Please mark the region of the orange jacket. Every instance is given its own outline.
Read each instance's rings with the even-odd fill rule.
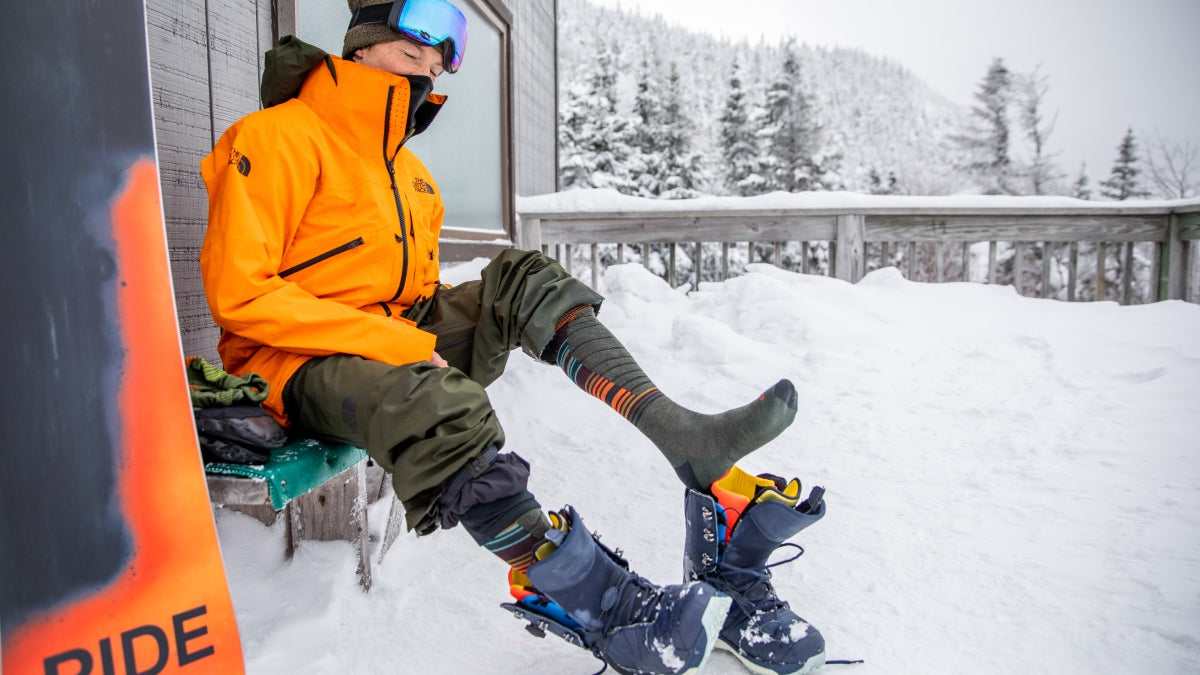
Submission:
[[[223,329],[218,348],[224,370],[237,375],[260,374],[271,387],[264,406],[285,424],[282,395],[285,383],[310,357],[344,353],[397,365],[430,359],[436,338],[398,316],[418,299],[431,295],[439,280],[438,241],[444,209],[436,184],[422,163],[402,144],[417,124],[410,118],[409,99],[413,86],[409,79],[331,56],[308,73],[297,97],[246,116],[226,131],[201,166],[209,197],[209,223],[199,259],[205,290],[214,321]],[[445,97],[429,95],[424,105],[440,106]],[[423,108],[425,125],[433,117],[428,108]]]

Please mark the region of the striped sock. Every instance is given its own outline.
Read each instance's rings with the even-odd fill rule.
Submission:
[[[533,553],[534,547],[542,541],[545,533],[550,527],[549,521],[539,508],[528,512],[483,544],[485,548],[522,573],[535,561]]]
[[[583,306],[570,311],[559,320],[554,338],[543,353],[544,360],[557,363],[575,384],[613,409],[628,420],[653,442],[667,459],[686,486],[703,492],[743,457],[778,436],[794,419],[797,409],[797,394],[790,381],[782,380],[748,405],[713,415],[696,413],[674,403],[658,389],[619,341],[596,319],[592,306]]]

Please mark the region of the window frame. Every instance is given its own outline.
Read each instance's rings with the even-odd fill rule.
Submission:
[[[477,256],[490,257],[512,246],[515,224],[513,121],[513,79],[512,12],[502,0],[452,0],[467,4],[488,22],[498,34],[501,48],[500,77],[497,85],[500,89],[500,108],[499,112],[500,132],[500,201],[502,230],[484,230],[444,226],[441,235],[441,259],[446,262],[470,259]],[[279,37],[296,33],[299,0],[278,0],[275,5],[274,44],[278,44]],[[504,239],[496,239],[502,234]]]

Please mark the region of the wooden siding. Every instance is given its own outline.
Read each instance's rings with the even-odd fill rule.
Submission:
[[[555,192],[557,187],[557,0],[520,0],[507,3],[513,14],[514,74],[514,160],[516,194],[526,196]]]
[[[200,279],[198,259],[207,221],[207,198],[198,165],[225,129],[242,116],[259,109],[258,90],[264,52],[271,48],[275,36],[294,32],[295,9],[293,0],[207,0],[198,3],[179,0],[147,0],[147,22],[160,175],[178,315],[184,354],[198,354],[217,364],[216,345],[219,332],[211,320]],[[557,172],[556,133],[556,0],[480,0],[512,23],[513,143],[513,193],[525,195],[554,192]],[[495,252],[497,245],[481,234],[480,241],[447,241],[445,259]]]
[[[198,258],[207,220],[207,200],[198,162],[208,153],[218,137],[235,120],[259,108],[257,93],[262,53],[272,45],[272,0],[210,0],[202,3],[173,0],[147,0],[146,12],[159,165],[174,287],[184,354],[198,354],[215,363],[218,331],[211,321],[199,274]]]

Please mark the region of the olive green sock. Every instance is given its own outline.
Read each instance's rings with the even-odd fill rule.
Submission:
[[[791,382],[783,379],[747,405],[717,414],[696,413],[673,402],[658,389],[619,341],[597,320],[591,306],[572,310],[560,321],[555,336],[542,355],[545,360],[557,363],[580,388],[604,402],[631,422],[658,447],[687,487],[703,491],[724,474],[740,459],[773,439],[791,424],[797,412],[797,394]]]

